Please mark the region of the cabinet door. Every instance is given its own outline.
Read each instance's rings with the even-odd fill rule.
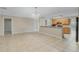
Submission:
[[[63,33],[66,34],[70,34],[71,31],[69,27],[64,27],[63,29]]]

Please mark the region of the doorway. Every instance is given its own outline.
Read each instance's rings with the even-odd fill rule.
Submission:
[[[4,18],[4,35],[7,34],[12,34],[11,22],[11,18]]]

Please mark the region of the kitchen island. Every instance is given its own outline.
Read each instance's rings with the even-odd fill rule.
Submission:
[[[40,27],[40,28],[39,32],[50,36],[55,37],[59,39],[62,39],[63,34],[62,31],[62,27]]]

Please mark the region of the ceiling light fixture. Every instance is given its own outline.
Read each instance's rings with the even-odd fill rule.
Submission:
[[[40,13],[38,11],[38,7],[34,7],[34,12],[32,13],[32,17],[35,18],[40,17]]]

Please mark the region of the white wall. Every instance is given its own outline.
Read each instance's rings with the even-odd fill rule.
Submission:
[[[39,22],[40,24],[40,26],[46,26],[45,23],[45,19],[43,18],[41,18]]]
[[[71,20],[71,25],[70,23],[71,31],[71,36],[70,37],[73,41],[74,43],[76,40],[76,17],[69,17]]]
[[[51,26],[52,25],[51,20],[52,19],[47,19],[47,26]]]
[[[0,37],[2,35],[3,37],[4,33],[4,18],[11,18],[12,20],[12,25],[11,23],[12,27],[12,34],[22,33],[27,32],[34,32],[35,31],[35,27],[34,20],[32,18],[28,18],[18,17],[10,17],[4,16],[0,16]]]
[[[41,18],[39,22],[40,24],[40,26],[51,26],[51,19]],[[45,19],[47,22],[47,24],[45,24]]]
[[[34,30],[34,24],[33,26],[34,22],[33,24],[33,19],[26,18],[16,17],[12,17],[12,32],[13,34],[26,32],[33,32]]]
[[[0,36],[3,36],[4,34],[4,23],[3,16],[0,16]]]

